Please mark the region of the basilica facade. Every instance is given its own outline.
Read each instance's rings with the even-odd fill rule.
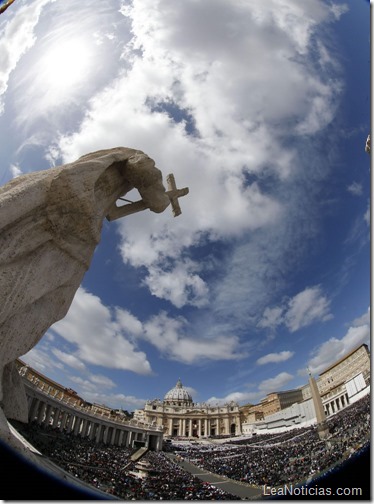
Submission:
[[[148,423],[155,426],[162,427],[165,437],[178,437],[197,438],[215,436],[229,436],[241,434],[241,426],[239,404],[235,402],[230,402],[224,405],[215,405],[204,403],[194,403],[191,396],[179,379],[174,387],[166,393],[163,400],[157,399],[147,401],[143,410],[135,410],[134,418],[140,422]]]

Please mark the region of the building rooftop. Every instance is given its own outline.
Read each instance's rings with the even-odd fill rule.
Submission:
[[[352,351],[345,355],[340,359],[326,369],[319,375],[320,377],[327,372],[338,365],[349,357],[362,347],[366,347],[365,348],[368,354],[369,354],[368,346],[365,344],[361,344],[354,348]]]

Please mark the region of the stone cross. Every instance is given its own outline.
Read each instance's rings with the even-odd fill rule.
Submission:
[[[181,210],[178,199],[188,194],[190,189],[188,188],[177,189],[174,176],[173,174],[169,174],[166,179],[168,187],[168,189],[165,194],[169,197],[174,217],[178,216],[182,213]],[[120,218],[145,210],[150,207],[142,200],[139,200],[122,206],[118,206],[114,205],[110,211],[107,216],[107,220],[111,221]],[[124,201],[130,201],[123,198],[118,198]]]
[[[179,216],[182,212],[179,203],[178,198],[186,195],[190,192],[188,188],[177,189],[176,186],[175,179],[173,174],[169,174],[166,179],[168,186],[168,190],[166,193],[169,197],[171,204],[173,212],[174,217]]]

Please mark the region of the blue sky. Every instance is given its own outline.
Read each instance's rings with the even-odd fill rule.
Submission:
[[[66,318],[56,323],[23,359],[41,372],[77,391],[84,399],[130,410],[142,407],[146,399],[162,398],[180,377],[196,401],[256,403],[270,392],[305,385],[308,366],[315,375],[359,344],[369,342],[370,269],[370,159],[363,149],[370,129],[370,13],[367,1],[231,0],[139,0],[127,1],[17,0],[0,18],[0,135],[1,185],[18,175],[69,162],[88,152],[120,145],[140,149],[154,159],[164,175],[173,172],[180,187],[189,186],[190,194],[181,200],[182,215],[174,219],[169,208],[161,215],[146,211],[115,222],[104,222],[101,242]]]

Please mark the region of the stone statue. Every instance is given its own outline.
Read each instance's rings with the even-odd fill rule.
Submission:
[[[371,141],[370,134],[369,134],[366,141],[365,148],[365,152],[369,154],[371,154]]]
[[[162,212],[171,202],[175,216],[180,213],[178,197],[188,193],[188,188],[177,190],[173,176],[168,177],[169,191],[165,190],[162,181],[162,174],[155,166],[154,161],[141,151],[120,147],[96,152],[81,157],[75,162],[47,170],[27,174],[12,180],[0,189],[0,395],[1,406],[6,417],[27,422],[27,403],[20,377],[14,365],[15,359],[23,355],[36,345],[50,326],[65,316],[86,271],[89,267],[95,248],[100,240],[102,224],[105,217],[111,220],[142,210],[149,209],[154,212]],[[137,189],[142,197],[140,201],[117,207],[116,202],[133,188]],[[4,418],[0,409],[0,424],[4,425]]]

